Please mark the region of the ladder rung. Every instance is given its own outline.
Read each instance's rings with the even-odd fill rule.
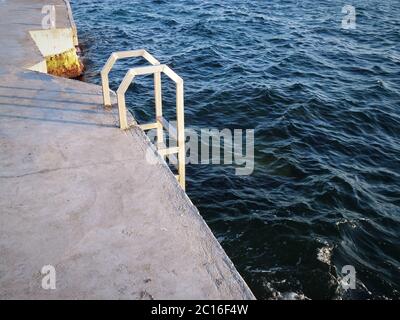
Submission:
[[[165,156],[178,153],[179,152],[179,148],[177,147],[170,147],[172,148],[162,149],[158,150],[158,151],[161,156]]]
[[[154,129],[156,129],[161,125],[157,122],[153,123],[139,125],[139,129],[140,128],[144,131]]]

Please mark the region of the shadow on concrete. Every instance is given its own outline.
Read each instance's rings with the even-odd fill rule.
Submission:
[[[6,118],[24,120],[39,121],[48,122],[52,122],[66,124],[78,125],[89,126],[101,127],[118,128],[118,126],[117,125],[113,125],[96,123],[85,122],[68,120],[54,119],[37,118],[24,116],[20,116],[5,114],[0,114],[0,118]]]
[[[90,106],[88,105],[103,107],[102,103],[96,103],[84,101],[64,100],[53,99],[49,99],[33,97],[27,97],[15,95],[0,95],[0,100],[1,98],[16,99],[23,99],[35,101],[42,101],[50,103],[52,102],[57,103],[70,104],[74,105],[76,104]],[[46,92],[48,92],[47,89]]]
[[[52,107],[45,107],[25,104],[21,104],[9,103],[0,102],[0,105],[12,107],[33,109],[48,110],[52,110],[66,112],[74,112],[81,113],[94,114],[103,115],[107,113],[105,109],[104,112],[96,110],[75,109],[62,108]]]
[[[41,26],[40,24],[24,23],[12,23],[12,25],[20,25],[29,26],[33,28],[40,28]]]
[[[38,88],[26,87],[22,87],[8,86],[0,85],[0,89],[2,88],[6,89],[15,90],[20,90],[37,91],[56,92],[70,94],[84,95],[95,96],[101,96],[101,94],[95,93],[84,92],[72,90],[56,90],[48,88]]]

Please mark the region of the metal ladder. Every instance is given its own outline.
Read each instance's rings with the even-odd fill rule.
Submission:
[[[183,79],[180,77],[171,69],[166,65],[162,64],[144,49],[139,50],[115,52],[111,54],[101,72],[104,107],[111,107],[109,80],[109,73],[117,60],[122,59],[138,57],[142,57],[148,61],[151,65],[149,66],[132,68],[128,70],[117,91],[117,96],[120,127],[123,131],[134,126],[138,126],[144,131],[153,129],[157,129],[157,151],[162,157],[171,156],[178,153],[178,165],[177,163],[178,173],[177,178],[181,186],[185,191],[185,147],[184,124],[184,94]],[[138,125],[134,124],[129,125],[127,120],[125,94],[128,88],[136,76],[154,74],[154,84],[156,121],[152,123]],[[163,117],[162,106],[161,73],[163,73],[176,83],[176,106],[177,128],[175,128]],[[171,137],[177,140],[177,147],[173,147],[167,148],[164,143],[164,128]]]

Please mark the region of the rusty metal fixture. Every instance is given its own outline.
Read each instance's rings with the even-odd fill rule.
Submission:
[[[69,78],[74,78],[78,77],[82,74],[84,70],[84,66],[80,60],[75,48],[71,48],[71,49],[59,54],[54,55],[46,57],[47,71],[48,73],[53,75],[58,76]]]

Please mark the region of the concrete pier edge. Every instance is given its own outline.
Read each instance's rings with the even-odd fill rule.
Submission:
[[[77,32],[68,0],[6,0],[0,3],[0,56],[0,227],[0,299],[255,299],[253,294],[187,195],[181,188],[163,159],[155,154],[151,165],[145,158],[150,142],[142,130],[134,128],[128,131],[119,131],[117,110],[103,109],[100,86],[48,75],[43,65],[43,48],[38,48],[29,33],[40,29],[42,6],[55,3],[57,7],[57,29],[69,29],[73,46],[78,45]],[[56,272],[56,288],[43,288],[43,266],[53,266]]]

